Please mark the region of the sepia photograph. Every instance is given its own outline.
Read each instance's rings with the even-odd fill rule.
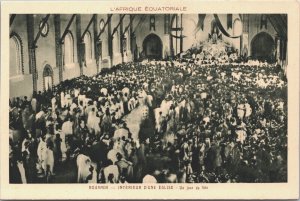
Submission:
[[[3,115],[8,133],[2,133],[9,151],[5,152],[8,161],[0,166],[6,165],[8,185],[22,184],[21,188],[30,184],[56,184],[84,184],[89,189],[137,190],[141,188],[159,190],[190,189],[179,184],[191,185],[191,190],[208,189],[207,184],[289,184],[289,174],[290,126],[288,90],[291,86],[288,71],[299,66],[291,66],[289,47],[290,18],[288,12],[219,12],[188,12],[189,7],[179,5],[130,7],[113,5],[102,12],[29,12],[11,12],[7,15],[8,35],[4,37],[7,42],[6,53],[8,62],[6,68],[6,106],[8,113]]]

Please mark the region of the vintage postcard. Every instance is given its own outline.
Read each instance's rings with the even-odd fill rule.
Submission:
[[[130,1],[1,2],[1,146],[1,199],[295,199],[299,197],[299,4],[295,1]]]

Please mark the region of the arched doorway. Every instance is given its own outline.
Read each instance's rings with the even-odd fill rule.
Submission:
[[[254,37],[251,42],[251,54],[253,59],[257,59],[261,61],[266,61],[271,62],[273,58],[274,42],[273,38],[267,33],[265,32],[261,32]]]
[[[146,58],[158,60],[162,59],[162,42],[160,38],[160,37],[155,34],[150,34],[144,39],[143,44],[143,52]]]
[[[47,91],[50,89],[51,90],[52,90],[53,84],[53,71],[51,66],[47,64],[46,64],[44,68],[43,74],[43,78],[44,90]]]

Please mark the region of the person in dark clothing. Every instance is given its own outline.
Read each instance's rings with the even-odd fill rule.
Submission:
[[[22,160],[21,159],[19,155],[19,159],[18,158],[18,156],[16,150],[15,151],[11,145],[10,145],[9,162],[9,182],[13,184],[17,184],[22,183],[21,176],[17,163],[17,159],[18,160]],[[12,144],[12,140],[11,143],[9,144]]]
[[[60,138],[60,134],[56,134],[56,137],[54,141],[56,149],[55,155],[54,159],[55,159],[54,163],[54,167],[57,167],[57,164],[61,161],[62,157],[62,153],[61,148],[62,139]]]

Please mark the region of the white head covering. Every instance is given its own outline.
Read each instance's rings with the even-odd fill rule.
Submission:
[[[157,181],[154,176],[150,175],[146,175],[143,179],[142,183],[157,183]]]

